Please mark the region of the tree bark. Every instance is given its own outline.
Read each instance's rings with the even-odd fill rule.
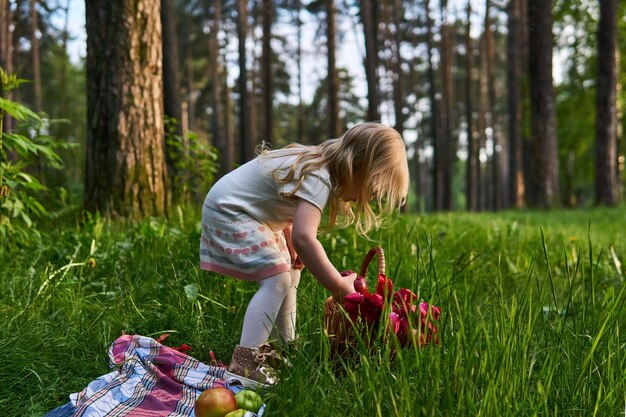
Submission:
[[[438,149],[439,145],[439,114],[436,96],[436,87],[433,58],[433,23],[430,14],[430,0],[425,0],[426,27],[427,33],[428,68],[427,72],[428,80],[428,92],[430,104],[430,111],[431,115],[430,126],[431,143],[434,150],[432,173],[432,196],[433,200],[432,207],[436,210],[440,209],[441,181],[441,153]]]
[[[441,125],[440,145],[437,149],[441,154],[441,200],[438,208],[448,211],[453,210],[453,172],[456,149],[453,143],[451,124],[453,119],[452,114],[452,49],[450,37],[450,29],[447,22],[448,8],[447,0],[443,0],[440,5],[442,18],[441,31],[440,59],[441,93],[440,121]]]
[[[596,140],[595,163],[595,203],[599,205],[615,206],[618,200],[617,190],[618,186],[617,169],[617,142],[616,73],[617,17],[618,0],[600,0],[600,18],[597,35],[598,43],[598,69],[596,95]]]
[[[466,58],[465,113],[467,131],[468,153],[466,165],[466,207],[468,211],[478,211],[478,205],[477,185],[478,181],[478,170],[480,166],[479,151],[473,117],[474,106],[473,101],[473,74],[474,68],[473,43],[471,33],[471,17],[472,13],[471,0],[467,4],[467,17],[465,38],[466,48]]]
[[[404,125],[405,123],[403,111],[404,106],[403,89],[403,80],[402,59],[401,48],[403,40],[401,24],[403,19],[404,12],[403,8],[403,4],[401,0],[393,0],[392,8],[394,32],[392,54],[393,52],[393,90],[394,104],[395,128],[402,136],[404,133]]]
[[[378,78],[378,11],[378,0],[360,0],[361,18],[363,27],[365,43],[365,69],[367,85],[368,111],[367,116],[369,121],[380,121],[380,106]]]
[[[229,172],[233,167],[233,162],[230,158],[227,139],[224,126],[225,124],[222,101],[222,65],[220,55],[219,35],[221,28],[222,0],[213,0],[213,14],[211,24],[209,42],[209,57],[211,72],[211,103],[212,107],[211,122],[212,142],[215,147],[221,156],[219,160],[220,165],[218,175],[222,176]]]
[[[38,23],[37,0],[30,0],[31,26],[31,47],[33,70],[33,82],[35,105],[35,109],[38,113],[42,111],[42,98],[40,54],[39,41],[37,36],[38,28]]]
[[[161,23],[159,3],[149,0],[91,0],[86,3],[88,119],[88,129],[85,186],[85,207],[91,211],[99,211],[105,214],[135,218],[166,214],[169,202],[168,183],[164,146]]]
[[[550,208],[558,204],[559,196],[559,168],[557,148],[555,101],[552,74],[552,51],[553,45],[552,22],[552,0],[528,0],[529,49],[529,78],[531,101],[531,127],[534,149],[531,204],[536,207]]]
[[[338,138],[341,134],[341,126],[339,118],[339,79],[336,64],[335,54],[336,38],[335,18],[336,12],[335,0],[325,0],[327,17],[327,49],[328,107],[328,115],[329,119],[328,132],[329,138]]]
[[[496,98],[497,100],[496,85],[495,56],[495,35],[491,17],[491,1],[486,1],[485,16],[485,33],[487,68],[488,110],[492,144],[493,149],[491,162],[492,190],[491,206],[494,211],[500,210],[505,207],[505,201],[507,201],[508,191],[506,187],[507,181],[506,170],[503,162],[506,149],[504,141],[500,136],[496,111]]]
[[[225,157],[229,163],[230,170],[234,168],[235,160],[235,132],[233,116],[233,101],[231,97],[231,89],[228,84],[227,72],[222,78],[223,86],[223,98],[225,105],[224,119],[225,131],[225,137],[227,145]],[[226,65],[223,70],[227,71]]]
[[[162,59],[163,71],[163,92],[164,114],[166,116],[175,119],[176,123],[175,133],[180,136],[183,137],[182,115],[179,85],[178,62],[178,46],[174,15],[174,0],[160,0],[161,8],[160,12],[162,29],[162,45],[163,55]],[[179,148],[166,142],[166,160],[169,176],[172,181],[178,174],[176,167],[176,163],[182,156]]]
[[[303,139],[304,131],[304,105],[302,93],[302,31],[303,23],[301,17],[302,4],[301,0],[296,0],[295,5],[295,22],[297,30],[297,48],[296,52],[297,68],[297,77],[298,99],[296,122],[296,141],[303,143],[307,142]]]
[[[262,50],[262,81],[264,120],[263,140],[270,143],[274,140],[274,127],[273,104],[273,81],[272,68],[273,54],[271,46],[272,34],[272,20],[274,12],[272,4],[272,0],[262,0],[262,25],[263,29]]]
[[[9,17],[8,0],[0,0],[0,67],[6,70],[5,66],[6,64],[6,57],[8,49]]]
[[[248,13],[246,0],[237,0],[237,28],[239,44],[238,48],[239,52],[239,68],[240,72],[238,82],[240,98],[239,102],[240,110],[240,124],[239,128],[240,138],[240,163],[242,164],[254,158],[254,141],[252,137],[252,127],[250,109],[250,96],[248,88],[248,79],[247,60],[246,55],[247,51],[246,44],[248,29]]]
[[[521,0],[509,0],[507,11],[509,24],[507,40],[507,67],[508,97],[507,102],[509,117],[508,131],[509,135],[509,178],[508,185],[510,197],[508,207],[522,208],[524,203],[524,189],[522,155],[522,125],[521,84],[523,58],[522,51],[522,43]]]

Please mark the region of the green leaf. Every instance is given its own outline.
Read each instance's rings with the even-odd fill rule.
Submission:
[[[20,214],[22,218],[26,224],[29,228],[31,227],[33,223],[29,216],[23,211],[21,211]]]
[[[21,121],[30,120],[42,122],[41,117],[31,110],[24,106],[20,104],[0,97],[0,111],[4,111],[17,120]]]
[[[184,287],[186,297],[190,302],[194,302],[197,298],[199,293],[199,289],[197,285],[198,284],[192,283],[194,284],[189,284]]]

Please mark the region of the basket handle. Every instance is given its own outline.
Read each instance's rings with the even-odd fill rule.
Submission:
[[[376,255],[378,263],[378,275],[384,275],[386,270],[385,265],[385,261],[384,252],[382,248],[377,246],[369,250],[364,259],[360,269],[359,276],[366,278],[368,267],[373,257]]]

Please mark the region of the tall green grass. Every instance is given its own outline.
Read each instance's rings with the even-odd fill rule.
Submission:
[[[388,347],[379,341],[380,350],[373,354],[363,350],[352,360],[332,359],[322,327],[322,303],[329,294],[305,272],[299,291],[298,324],[301,346],[291,359],[295,366],[281,371],[281,384],[261,393],[268,406],[268,416],[594,416],[624,415],[626,400],[626,288],[624,284],[626,217],[623,210],[598,209],[585,211],[513,212],[494,214],[448,214],[400,217],[365,241],[348,229],[320,236],[333,262],[341,269],[357,269],[371,246],[382,245],[387,257],[387,275],[400,287],[408,287],[441,308],[440,345],[399,351],[391,361]],[[210,350],[225,363],[238,339],[245,308],[255,286],[198,270],[199,214],[181,210],[167,222],[154,219],[135,225],[92,219],[77,223],[61,222],[50,229],[48,237],[40,246],[20,249],[4,245],[0,257],[0,407],[7,416],[41,415],[68,400],[68,396],[107,371],[107,346],[123,332],[157,337],[167,331],[166,345],[191,344],[193,357],[210,362]]]

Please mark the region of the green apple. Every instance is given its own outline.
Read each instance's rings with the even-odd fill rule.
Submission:
[[[259,395],[255,392],[251,390],[244,389],[236,394],[235,395],[236,402],[238,407],[252,412],[257,413],[263,404],[263,401]]]
[[[237,409],[237,410],[229,412],[225,417],[243,417],[248,410],[242,409]]]

